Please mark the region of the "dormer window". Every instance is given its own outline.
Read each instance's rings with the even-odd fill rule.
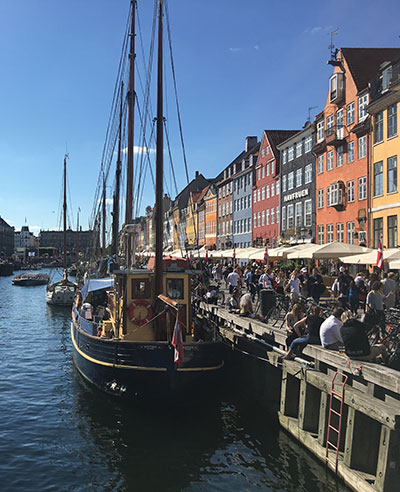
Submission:
[[[330,77],[329,92],[329,98],[330,102],[337,102],[343,98],[344,91],[343,88],[344,74],[342,73],[336,73],[338,74],[334,74]]]
[[[385,91],[389,89],[390,84],[392,77],[392,66],[388,66],[390,67],[385,68],[382,73],[382,91]]]

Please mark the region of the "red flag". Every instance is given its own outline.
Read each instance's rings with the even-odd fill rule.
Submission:
[[[267,264],[268,264],[268,248],[266,244],[265,248],[264,257],[264,263]]]
[[[206,249],[205,256],[205,261],[208,261],[208,249]]]
[[[382,236],[381,236],[379,241],[378,248],[376,265],[378,268],[383,269],[383,255],[382,240]]]
[[[173,334],[172,343],[174,349],[174,363],[179,367],[183,363],[184,359],[184,352],[182,336],[179,319],[179,315],[177,311],[176,321]]]
[[[234,246],[233,253],[233,264],[236,265],[236,255],[235,248]]]

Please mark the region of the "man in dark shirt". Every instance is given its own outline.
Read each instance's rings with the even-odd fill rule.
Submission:
[[[377,345],[370,347],[367,335],[367,326],[363,323],[356,319],[349,319],[341,326],[340,331],[344,345],[346,355],[352,359],[362,360],[372,362],[387,362],[387,353],[386,348],[382,345]]]
[[[307,285],[308,295],[312,297],[315,301],[315,302],[319,303],[320,298],[325,289],[322,277],[318,272],[317,268],[313,268],[312,275],[309,276],[307,280]]]

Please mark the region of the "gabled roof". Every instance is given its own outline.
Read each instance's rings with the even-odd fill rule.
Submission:
[[[300,131],[298,130],[264,130],[264,134],[267,138],[272,150],[275,157],[278,155],[278,151],[277,146],[281,143],[294,135]]]
[[[180,210],[181,209],[186,207],[188,202],[190,192],[194,192],[202,190],[210,184],[210,180],[206,179],[200,172],[176,197],[173,203],[174,206],[178,206]]]
[[[209,185],[204,188],[204,189],[200,191],[192,192],[192,198],[194,203],[200,202],[208,191],[210,185]]]
[[[369,82],[374,78],[379,70],[380,65],[384,62],[400,56],[400,48],[341,48],[341,52],[347,63],[358,91],[361,91],[367,87]]]
[[[0,217],[0,225],[4,226],[2,227],[6,227],[12,229],[14,228],[8,224],[5,220]]]

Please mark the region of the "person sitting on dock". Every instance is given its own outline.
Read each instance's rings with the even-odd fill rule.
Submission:
[[[290,359],[294,356],[300,355],[307,344],[321,345],[320,334],[319,336],[320,327],[324,320],[321,316],[321,312],[319,306],[312,306],[309,315],[296,322],[293,329],[305,330],[306,334],[293,340],[290,345],[287,354],[282,358],[286,359]]]
[[[323,347],[329,350],[338,350],[343,344],[343,340],[341,335],[340,330],[343,324],[341,320],[341,317],[344,312],[343,308],[339,306],[334,308],[332,315],[327,318],[320,326],[320,334],[321,342]]]
[[[233,312],[238,313],[239,311],[239,300],[240,292],[238,287],[234,287],[230,296],[228,299],[228,308],[230,312]]]
[[[286,314],[285,322],[286,326],[287,335],[286,342],[286,346],[288,350],[291,344],[296,338],[301,337],[304,333],[299,329],[302,327],[298,326],[296,327],[297,322],[303,318],[304,314],[300,305],[301,304],[294,304],[292,310]]]
[[[252,301],[250,293],[246,293],[241,296],[240,301],[240,308],[239,315],[242,316],[260,320],[264,321],[266,319],[254,313],[254,311]]]
[[[368,326],[364,323],[354,318],[349,318],[346,312],[342,316],[343,326],[339,329],[342,337],[346,355],[351,359],[361,360],[369,362],[380,362],[387,363],[388,355],[385,347],[381,344],[370,346],[367,334],[368,330]]]

